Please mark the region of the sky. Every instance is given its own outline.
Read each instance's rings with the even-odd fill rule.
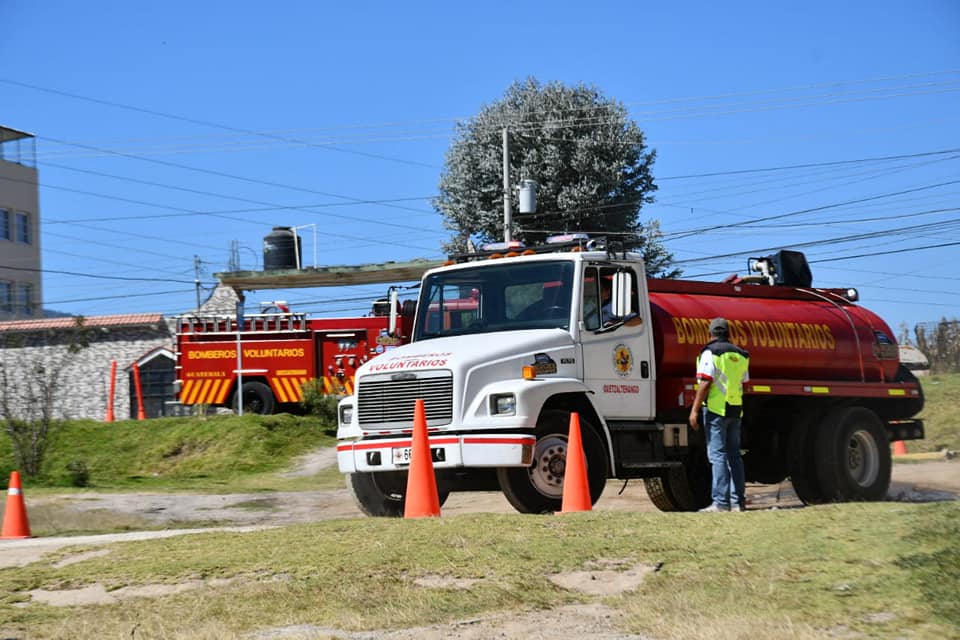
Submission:
[[[44,305],[58,311],[89,316],[160,311],[169,317],[196,307],[195,275],[199,272],[204,298],[233,255],[243,270],[263,268],[262,240],[274,226],[301,226],[305,265],[342,265],[443,258],[441,246],[451,235],[431,205],[458,122],[465,122],[523,78],[594,86],[607,98],[622,102],[655,151],[656,202],[641,209],[642,221],[659,220],[666,244],[687,278],[714,280],[746,270],[747,258],[786,248],[805,252],[817,287],[857,287],[863,305],[881,315],[894,330],[960,315],[960,4],[954,0],[757,2],[424,2],[388,3],[169,1],[163,3],[0,0],[0,124],[35,134],[39,176]],[[247,307],[282,296],[293,308],[320,316],[366,314],[385,287],[250,292]]]

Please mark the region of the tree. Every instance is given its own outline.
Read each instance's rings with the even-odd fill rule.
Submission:
[[[927,358],[932,372],[938,373],[951,372],[960,372],[960,320],[943,318],[938,322],[919,323],[915,328],[915,333],[917,341],[916,346]]]
[[[445,249],[453,253],[467,250],[468,240],[495,241],[503,238],[503,186],[502,131],[508,129],[510,138],[509,170],[511,186],[528,177],[538,182],[536,214],[514,214],[511,235],[528,243],[540,242],[549,235],[575,231],[604,235],[644,254],[649,275],[676,277],[680,271],[668,268],[674,258],[663,246],[658,221],[641,222],[638,216],[643,205],[653,202],[653,192],[657,190],[651,171],[657,153],[647,149],[643,132],[627,115],[624,105],[604,97],[596,88],[581,84],[571,88],[559,83],[541,84],[534,78],[512,84],[500,101],[485,106],[475,118],[457,125],[457,135],[448,152],[434,207],[445,217],[444,225],[455,233]],[[518,192],[511,190],[512,211],[517,212]]]
[[[88,346],[91,333],[84,326],[84,319],[77,316],[73,327],[59,332],[6,333],[0,337],[0,419],[11,441],[16,464],[25,475],[32,476],[39,474],[48,447],[56,433],[58,419],[66,415],[62,404],[63,388],[69,377],[71,365],[75,362],[77,353]]]

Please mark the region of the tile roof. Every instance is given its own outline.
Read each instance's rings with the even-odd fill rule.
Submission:
[[[163,323],[163,315],[159,313],[142,313],[84,317],[84,327],[91,328],[140,326],[149,325],[157,325]],[[0,332],[15,331],[32,331],[54,329],[67,329],[75,326],[76,317],[64,317],[62,318],[55,318],[19,320],[0,322]]]

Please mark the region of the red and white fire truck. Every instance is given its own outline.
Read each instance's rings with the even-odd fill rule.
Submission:
[[[315,379],[323,394],[337,396],[352,395],[355,371],[368,360],[407,341],[412,319],[409,313],[404,315],[395,295],[375,303],[371,315],[362,317],[309,318],[304,314],[278,309],[274,312],[244,315],[239,333],[235,315],[185,315],[176,319],[176,378],[179,386],[178,399],[181,404],[238,408],[238,397],[243,396],[243,412],[265,414],[294,409],[303,400],[303,385]],[[394,330],[390,332],[392,314]]]
[[[442,501],[452,491],[500,489],[520,512],[537,513],[560,509],[570,413],[579,413],[592,499],[597,501],[608,479],[642,479],[653,502],[663,510],[695,510],[710,503],[710,476],[702,429],[693,432],[686,423],[695,394],[695,359],[708,338],[709,319],[719,316],[729,319],[732,341],[750,351],[750,382],[745,386],[743,440],[747,481],[773,484],[790,477],[799,497],[806,502],[882,499],[887,493],[891,470],[890,441],[923,438],[923,423],[914,417],[924,405],[920,384],[900,362],[895,336],[884,320],[857,304],[855,289],[815,289],[803,254],[785,251],[749,262],[750,275],[717,283],[646,278],[641,256],[577,237],[550,247],[463,256],[454,263],[427,271],[422,280],[410,342],[358,368],[353,394],[339,402],[338,462],[361,509],[369,515],[394,516],[403,514],[415,399],[424,400],[432,457]],[[609,278],[613,291],[610,318],[603,316],[600,284]]]

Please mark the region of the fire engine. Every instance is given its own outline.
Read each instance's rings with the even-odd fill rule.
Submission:
[[[410,342],[357,368],[353,393],[339,403],[338,464],[361,511],[373,516],[399,516],[403,512],[415,400],[424,400],[432,458],[442,503],[451,491],[500,490],[520,513],[550,512],[560,510],[570,414],[579,414],[591,496],[595,503],[609,479],[641,479],[655,506],[668,511],[696,510],[710,503],[710,473],[702,430],[691,430],[686,421],[695,395],[695,359],[708,340],[708,323],[713,316],[728,318],[732,341],[750,352],[750,380],[745,386],[742,444],[748,482],[778,483],[790,477],[798,496],[806,503],[883,499],[889,486],[891,469],[890,441],[923,438],[923,422],[914,418],[924,405],[920,384],[900,362],[894,334],[881,318],[857,304],[857,290],[814,288],[807,261],[800,252],[785,251],[748,261],[748,275],[715,282],[646,278],[642,256],[579,235],[555,238],[552,245],[528,249],[520,246],[454,258],[450,264],[428,270],[422,278]],[[603,282],[612,284],[611,308],[602,308]]]
[[[303,398],[303,385],[315,379],[324,395],[341,396],[352,394],[355,370],[367,361],[404,343],[409,335],[412,308],[404,315],[395,293],[390,298],[376,302],[370,316],[339,318],[308,318],[306,314],[290,312],[286,307],[274,308],[268,313],[243,315],[238,329],[236,315],[186,315],[176,318],[176,367],[179,402],[185,406],[204,405],[239,409],[239,397],[245,413],[269,414],[282,410],[295,410]]]

